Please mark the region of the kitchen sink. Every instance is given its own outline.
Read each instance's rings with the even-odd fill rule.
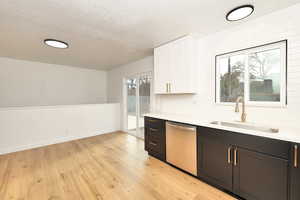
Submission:
[[[221,121],[214,121],[212,122],[211,123],[211,124],[223,126],[227,127],[238,128],[249,130],[260,131],[268,133],[278,133],[279,131],[279,129],[275,128],[271,128],[260,126],[251,125],[247,124],[234,123]]]

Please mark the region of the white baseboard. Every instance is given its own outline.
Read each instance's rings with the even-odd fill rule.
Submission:
[[[0,148],[0,155],[16,152],[21,151],[32,149],[36,148],[50,145],[55,144],[66,142],[70,141],[75,140],[86,138],[99,135],[106,134],[118,131],[119,130],[109,130],[109,131],[102,132],[104,131],[99,131],[93,132],[89,134],[80,135],[64,137],[56,138],[52,140],[42,141],[37,142],[32,144],[16,146],[17,147],[6,147]]]

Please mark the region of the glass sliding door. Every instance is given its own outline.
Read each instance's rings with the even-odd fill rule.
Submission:
[[[138,115],[139,119],[138,122],[138,126],[137,137],[144,138],[144,114],[146,114],[150,112],[151,88],[151,80],[152,82],[151,76],[150,74],[146,74],[139,77],[139,93],[138,110],[139,114]]]
[[[128,133],[140,138],[144,138],[144,114],[148,113],[150,112],[151,96],[152,78],[150,73],[147,73],[139,75],[126,79],[126,106],[127,104],[126,111],[126,117],[127,131]]]
[[[136,78],[130,78],[126,80],[127,99],[126,97],[127,103],[127,129],[128,133],[133,134],[135,134],[137,129],[137,82]]]

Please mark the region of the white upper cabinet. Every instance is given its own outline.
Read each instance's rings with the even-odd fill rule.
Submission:
[[[154,49],[154,90],[156,94],[189,94],[195,93],[195,82],[197,73],[195,45],[195,41],[193,40],[192,36],[187,36],[167,44]]]
[[[170,73],[169,65],[170,67],[170,51],[168,47],[169,46],[162,46],[160,47],[155,49],[154,52],[154,87],[155,93],[163,94],[168,92],[168,88],[170,80],[169,71]]]

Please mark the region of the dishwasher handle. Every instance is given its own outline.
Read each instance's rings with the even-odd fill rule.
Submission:
[[[171,127],[187,131],[196,131],[196,127],[192,126],[185,125],[177,123],[169,122],[166,123],[167,126],[171,126]]]

